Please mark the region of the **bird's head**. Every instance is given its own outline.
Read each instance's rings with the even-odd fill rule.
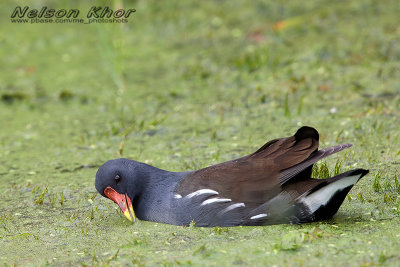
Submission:
[[[135,169],[139,163],[135,161],[122,158],[119,159],[109,160],[99,168],[96,174],[95,185],[96,189],[101,195],[110,199],[118,205],[123,213],[129,220],[134,222],[136,218],[132,205],[131,199],[133,198],[133,193],[135,178]]]

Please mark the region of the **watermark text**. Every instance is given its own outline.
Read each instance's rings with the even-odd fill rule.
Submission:
[[[93,6],[86,12],[82,12],[78,9],[56,9],[45,6],[39,9],[31,8],[27,6],[23,7],[17,6],[11,14],[10,19],[12,23],[80,23],[84,24],[99,23],[127,23],[132,14],[137,11],[134,9],[120,9],[114,10],[107,6]]]

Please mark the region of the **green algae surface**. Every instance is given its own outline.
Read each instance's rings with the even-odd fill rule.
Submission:
[[[0,263],[6,266],[130,265],[281,266],[394,266],[400,264],[400,133],[400,43],[398,17],[400,7],[397,1],[342,1],[335,3],[314,0],[305,2],[287,1],[134,1],[96,2],[102,6],[133,8],[137,10],[126,24],[80,24],[10,23],[10,16],[16,5],[14,1],[1,1],[0,8]],[[180,227],[142,221],[133,224],[126,220],[113,202],[98,195],[93,185],[97,168],[107,160],[123,156],[173,171],[192,170],[245,155],[257,149],[270,139],[291,135],[303,124],[319,129],[321,147],[350,142],[353,147],[326,160],[315,168],[314,175],[321,177],[352,168],[366,168],[371,172],[353,188],[335,217],[328,221],[299,225],[277,225],[260,227],[212,228]],[[44,5],[55,8],[77,8],[87,11],[91,6],[75,1],[55,3],[48,1],[32,1],[29,6],[39,9]]]

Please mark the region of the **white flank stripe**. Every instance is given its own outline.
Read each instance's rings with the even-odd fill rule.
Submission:
[[[222,211],[222,213],[225,213],[234,209],[241,207],[245,207],[245,204],[243,203],[235,203],[237,204],[233,204],[229,206]]]
[[[202,202],[201,206],[202,206],[213,203],[225,202],[229,202],[233,200],[229,199],[219,198],[210,198],[212,199],[208,199]]]
[[[253,216],[249,219],[254,219],[252,220],[257,219],[263,218],[269,216],[266,214],[260,214]]]
[[[183,197],[179,194],[176,194],[175,193],[174,198],[179,199]]]
[[[186,198],[190,198],[200,195],[205,194],[216,195],[219,193],[215,191],[210,189],[201,189],[199,190],[189,194],[186,196],[184,197]]]
[[[307,196],[302,198],[301,202],[302,202],[309,208],[311,212],[315,212],[320,206],[325,205],[328,203],[328,202],[336,192],[343,190],[343,189],[356,183],[360,177],[362,175],[357,175],[355,176],[350,176],[342,179],[338,181],[332,183],[326,186]]]

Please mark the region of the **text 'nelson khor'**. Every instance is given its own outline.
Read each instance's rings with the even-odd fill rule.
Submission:
[[[12,13],[11,18],[17,17],[22,18],[26,16],[28,18],[64,18],[62,17],[71,18],[76,18],[80,15],[80,10],[76,9],[68,9],[70,10],[62,9],[58,10],[46,7],[42,7],[40,10],[36,9],[30,9],[27,5],[23,8],[17,6]],[[119,18],[127,18],[133,13],[137,11],[134,9],[127,9],[129,10],[119,9],[114,11],[108,7],[100,7],[92,6],[85,17],[90,18],[112,18],[110,17]]]

